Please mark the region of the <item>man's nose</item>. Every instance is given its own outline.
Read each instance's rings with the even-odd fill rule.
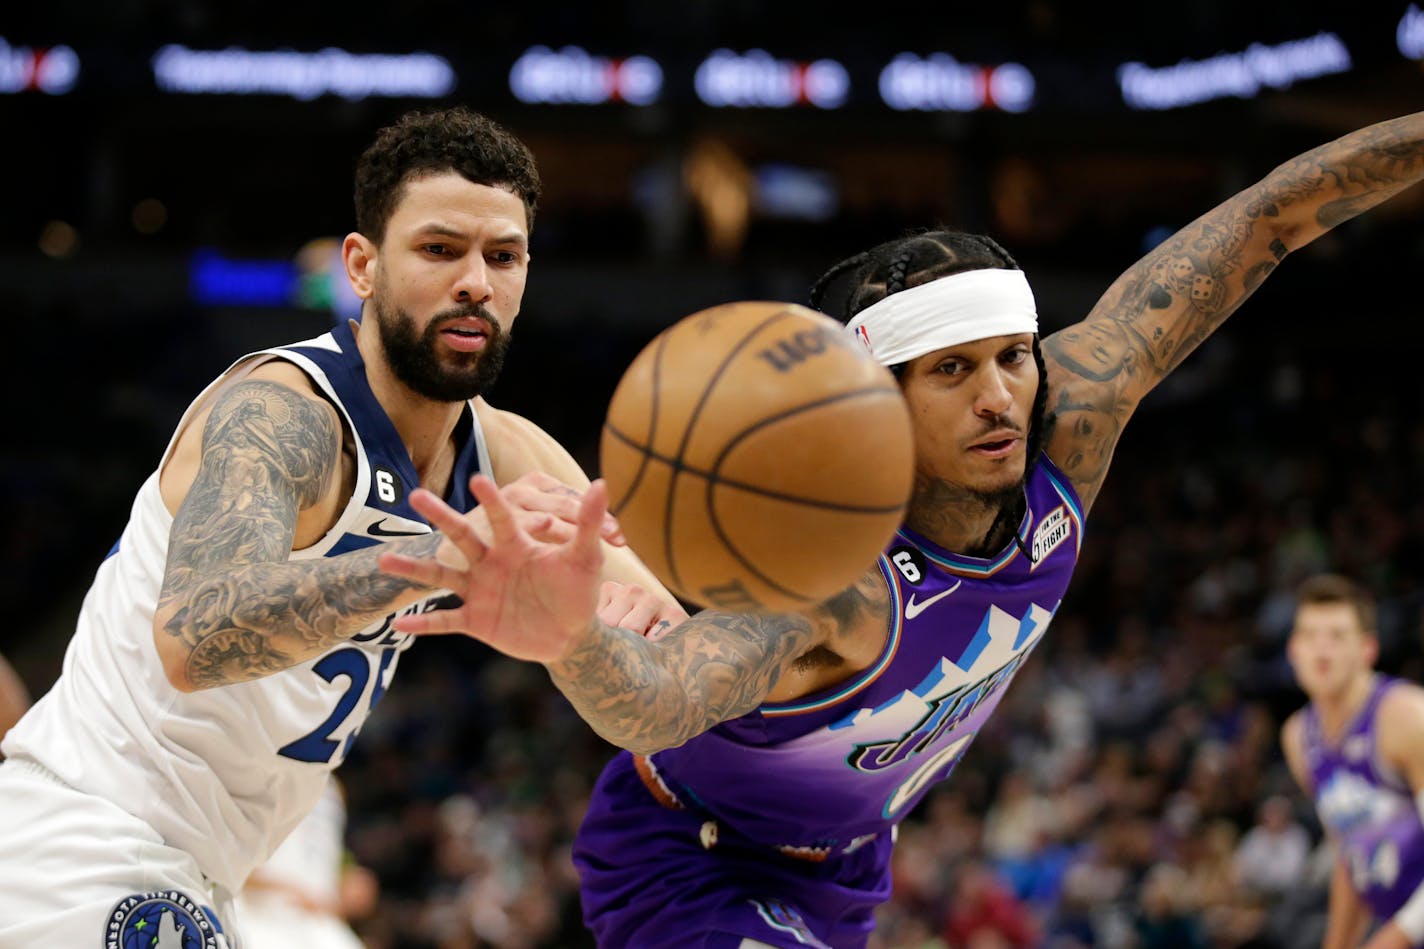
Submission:
[[[482,257],[471,255],[470,262],[463,270],[452,291],[457,303],[484,303],[490,299],[493,291],[489,279],[488,270]]]

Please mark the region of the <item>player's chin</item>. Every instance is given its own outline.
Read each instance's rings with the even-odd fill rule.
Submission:
[[[1015,489],[1023,483],[1025,475],[1025,459],[1020,451],[1014,455],[1000,459],[995,459],[986,466],[988,470],[981,475],[976,486],[979,490],[992,493]]]

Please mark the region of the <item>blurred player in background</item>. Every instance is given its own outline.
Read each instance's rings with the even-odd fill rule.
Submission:
[[[350,862],[345,845],[346,807],[340,782],[333,776],[315,808],[302,820],[271,857],[253,872],[237,899],[238,919],[245,942],[263,949],[360,949],[363,945],[346,921],[371,914],[378,897],[378,883],[372,871]]]
[[[489,484],[475,483],[495,528],[493,546],[462,527],[454,510],[425,493],[415,507],[451,532],[473,569],[392,553],[381,560],[392,573],[460,593],[460,606],[395,621],[408,632],[465,631],[514,656],[542,662],[582,716],[606,739],[626,749],[603,771],[575,845],[585,917],[602,945],[652,947],[863,946],[890,891],[890,858],[896,826],[933,784],[949,776],[1061,604],[1081,543],[1084,517],[1100,490],[1122,428],[1141,400],[1248,297],[1288,254],[1424,177],[1424,113],[1370,126],[1296,157],[1165,240],[1116,280],[1083,321],[1039,341],[1036,304],[1013,257],[987,237],[934,231],[878,245],[833,267],[812,290],[811,305],[841,319],[898,378],[916,424],[916,485],[904,527],[862,581],[806,614],[746,615],[706,610],[654,639],[637,633],[659,623],[659,603],[629,590],[600,597],[597,533],[607,495],[600,485],[587,494],[577,539],[554,547],[527,537]],[[786,556],[815,556],[788,537]]]
[[[26,711],[30,704],[29,694],[23,682],[8,661],[0,654],[0,740]],[[0,761],[5,757],[0,752]]]
[[[1283,724],[1281,739],[1285,757],[1297,782],[1312,798],[1321,821],[1338,853],[1330,888],[1329,917],[1323,949],[1355,949],[1373,920],[1380,925],[1367,944],[1368,949],[1403,949],[1424,945],[1424,736],[1424,688],[1379,674],[1373,670],[1379,654],[1374,601],[1361,586],[1345,577],[1327,574],[1311,578],[1299,587],[1294,625],[1286,648],[1295,679],[1310,701]]]
[[[434,608],[431,591],[378,570],[377,549],[460,558],[408,503],[409,492],[423,486],[482,523],[467,484],[476,471],[492,477],[517,498],[530,528],[551,539],[571,534],[578,493],[588,480],[572,457],[540,428],[479,398],[497,378],[526,284],[530,233],[541,184],[530,151],[504,128],[466,109],[410,115],[382,131],[357,162],[355,195],[357,228],[342,244],[347,276],[365,307],[360,323],[342,322],[322,337],[245,356],[194,401],[155,471],[138,491],[126,530],[93,579],[57,683],[6,737],[0,787],[0,947],[128,945],[148,932],[182,933],[185,947],[232,945],[232,896],[318,801],[412,639],[389,625],[393,614]],[[613,575],[656,584],[626,550],[610,554]]]

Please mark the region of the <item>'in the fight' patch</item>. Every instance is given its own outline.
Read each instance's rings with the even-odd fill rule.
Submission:
[[[161,891],[129,896],[120,901],[109,914],[106,926],[106,949],[218,949],[215,926],[198,905],[179,891]]]
[[[1053,550],[1070,537],[1072,529],[1072,519],[1068,516],[1065,506],[1061,505],[1042,519],[1034,531],[1031,544],[1031,570],[1035,569]]]

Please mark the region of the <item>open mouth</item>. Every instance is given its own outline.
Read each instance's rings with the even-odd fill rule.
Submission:
[[[487,345],[489,337],[488,327],[481,320],[464,320],[441,327],[438,334],[454,348],[460,351],[470,352],[479,351]]]
[[[998,437],[976,443],[970,446],[970,451],[988,457],[1002,457],[1012,452],[1022,440],[1016,435],[1005,435],[1002,437]]]

